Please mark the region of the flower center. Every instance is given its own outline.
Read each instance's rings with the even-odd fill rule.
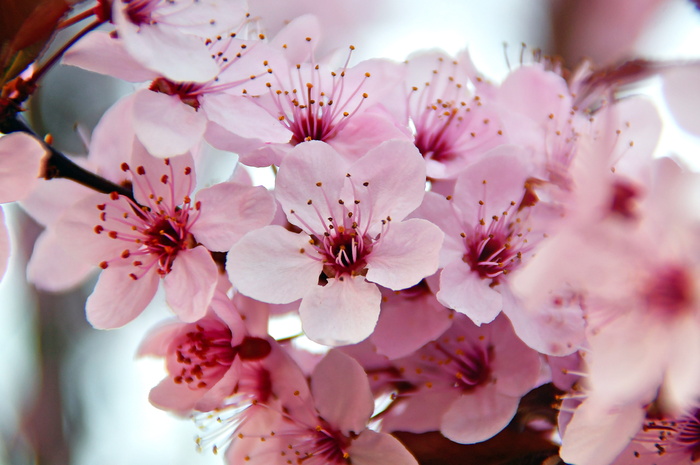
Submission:
[[[110,201],[97,206],[100,222],[93,228],[96,234],[103,235],[110,239],[124,241],[126,248],[117,256],[101,262],[99,266],[104,269],[113,264],[134,266],[134,272],[128,274],[135,281],[155,267],[157,273],[163,276],[171,271],[173,262],[180,251],[194,247],[196,243],[190,231],[191,226],[198,219],[200,206],[199,202],[193,205],[188,195],[181,199],[172,198],[175,188],[172,184],[174,175],[169,159],[165,159],[163,163],[170,168],[170,173],[162,176],[158,181],[165,186],[171,186],[169,199],[156,194],[143,166],[139,166],[135,171],[133,179],[134,186],[145,192],[151,192],[148,196],[146,205],[139,205],[132,200],[113,192],[110,196]],[[189,180],[191,192],[191,167],[185,167],[185,177]],[[130,167],[124,162],[122,170],[131,171]]]
[[[645,443],[651,443],[659,456],[667,456],[676,458],[673,462],[669,460],[668,463],[684,463],[689,459],[694,463],[700,460],[700,410],[695,410],[695,412],[673,420],[651,420],[644,425],[643,432],[634,439],[638,442]],[[645,454],[635,451],[634,455],[638,458]]]
[[[152,14],[158,7],[159,0],[121,0],[126,6],[125,13],[130,22],[136,25],[149,24],[154,24],[155,20],[152,18]]]
[[[362,235],[357,229],[357,225],[353,226],[348,230],[342,226],[338,226],[335,230],[328,235],[323,235],[321,240],[316,239],[318,250],[324,258],[325,265],[323,270],[325,275],[330,278],[346,274],[356,275],[364,273],[367,264],[365,258],[372,249],[372,242],[370,238]]]
[[[226,325],[221,324],[205,328],[198,324],[178,339],[175,353],[177,362],[181,368],[180,373],[173,378],[176,384],[186,383],[192,389],[199,389],[211,387],[222,378],[231,365],[236,354],[236,349],[231,346],[232,333]]]
[[[335,136],[347,124],[350,116],[359,110],[368,95],[361,91],[364,82],[370,77],[370,73],[364,73],[363,77],[355,84],[346,85],[348,78],[353,71],[347,68],[354,47],[352,45],[345,64],[339,71],[329,71],[319,65],[296,65],[296,73],[290,73],[290,84],[284,84],[278,78],[276,83],[268,82],[267,85],[280,123],[290,130],[293,135],[290,142],[294,145],[311,140],[327,141]],[[271,70],[266,71],[271,74]]]
[[[650,278],[644,287],[643,294],[651,310],[658,313],[670,316],[677,316],[685,310],[690,307],[693,301],[693,287],[692,280],[685,269],[679,266],[674,265],[658,271]]]

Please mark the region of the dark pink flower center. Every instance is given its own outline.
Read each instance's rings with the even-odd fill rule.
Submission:
[[[658,271],[647,281],[642,292],[651,310],[663,315],[672,316],[676,316],[692,306],[693,300],[693,282],[687,271],[680,266],[673,265]]]
[[[174,382],[179,384],[184,382],[192,389],[210,388],[219,381],[230,367],[236,354],[236,349],[231,346],[232,333],[224,323],[216,325],[207,325],[206,328],[198,324],[179,338],[175,351],[176,359],[182,370],[174,378]]]
[[[456,81],[454,76],[457,72],[457,62],[449,62],[439,57],[429,82],[421,83],[422,87],[412,86],[408,101],[411,120],[415,129],[415,137],[414,142],[424,158],[443,163],[467,156],[476,151],[482,153],[497,143],[497,138],[502,132],[483,107],[480,97],[471,95],[465,84]]]
[[[139,205],[132,200],[115,193],[110,194],[110,201],[97,206],[100,221],[94,228],[94,232],[108,239],[124,241],[126,247],[119,256],[106,259],[98,265],[104,269],[113,264],[132,264],[134,272],[129,274],[133,280],[138,279],[155,266],[157,274],[166,275],[171,271],[173,262],[180,252],[194,246],[195,242],[190,229],[199,216],[200,203],[193,204],[188,196],[180,199],[158,197],[155,193],[150,195],[146,205]],[[151,180],[146,178],[145,169],[140,165],[134,173],[133,182],[148,191]],[[157,181],[165,185],[170,185],[175,175],[171,170],[170,175],[164,175]],[[188,179],[192,169],[187,167],[184,174]],[[125,162],[122,166],[123,171],[132,171]],[[169,160],[165,158],[164,163],[170,167]]]
[[[372,249],[372,241],[367,237],[359,232],[356,225],[348,230],[341,225],[333,230],[327,235],[321,236],[321,239],[316,239],[319,252],[324,256],[324,272],[328,278],[346,274],[354,275],[361,274],[367,264],[365,258]]]
[[[368,95],[361,90],[364,81],[371,76],[367,72],[357,86],[347,88],[345,83],[348,63],[350,59],[350,53],[345,64],[339,71],[330,71],[330,81],[318,65],[308,69],[299,64],[296,65],[297,74],[291,79],[298,88],[288,88],[278,80],[276,84],[271,82],[266,83],[276,108],[279,121],[293,133],[291,141],[293,145],[310,140],[326,141],[334,137],[347,123],[350,117],[359,110]],[[351,54],[354,47],[350,46]]]
[[[149,89],[155,92],[163,93],[167,95],[174,95],[180,98],[182,102],[198,110],[200,105],[198,97],[203,86],[201,84],[188,82],[184,83],[176,83],[162,77],[159,77],[152,82]]]
[[[153,20],[152,13],[158,8],[158,4],[161,3],[161,0],[121,0],[126,6],[125,13],[130,22],[136,25],[148,24],[152,24],[156,21]]]
[[[700,460],[700,410],[696,410],[691,414],[685,415],[677,419],[650,420],[643,426],[643,432],[635,438],[635,442],[653,444],[657,456],[664,456],[675,459],[663,463],[689,463],[688,460],[694,463]],[[640,458],[648,454],[644,452],[635,451],[633,456]]]
[[[319,425],[314,429],[301,429],[297,431],[290,443],[289,447],[281,452],[283,457],[289,457],[294,464],[313,465],[326,465],[347,464],[351,463],[350,455],[347,450],[352,440],[329,425],[325,421],[321,420]]]

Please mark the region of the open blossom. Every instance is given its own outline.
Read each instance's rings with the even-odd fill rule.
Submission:
[[[133,82],[150,82],[149,87],[140,89],[113,105],[120,114],[119,126],[128,126],[127,131],[134,134],[151,154],[162,157],[185,153],[201,143],[202,138],[219,148],[238,152],[251,145],[256,146],[266,143],[286,143],[290,137],[288,131],[279,125],[276,119],[240,93],[242,87],[256,78],[256,73],[266,74],[270,65],[262,67],[274,55],[271,49],[257,37],[253,40],[238,37],[236,32],[215,36],[204,43],[206,57],[216,68],[215,75],[199,82],[169,78],[133,60],[126,51],[124,40],[112,38],[107,32],[95,31],[76,44],[64,57],[64,63],[121,78]]]
[[[277,179],[276,195],[290,223],[300,228],[302,233],[293,233],[279,226],[270,226],[246,235],[228,254],[227,270],[234,286],[243,294],[269,303],[287,303],[301,298],[300,315],[305,333],[313,340],[329,344],[343,344],[361,341],[373,331],[379,315],[381,296],[377,284],[395,290],[411,287],[436,270],[443,234],[436,226],[423,219],[402,220],[419,205],[424,195],[425,173],[423,159],[411,143],[402,141],[387,141],[351,165],[328,145],[321,142],[310,142],[298,145],[284,160]]]
[[[411,56],[406,62],[407,72],[406,83],[410,89],[405,112],[415,128],[415,143],[426,160],[427,176],[434,179],[453,179],[469,164],[477,160],[490,149],[505,142],[496,107],[488,102],[488,96],[493,90],[486,83],[479,80],[466,50],[455,59],[441,52],[425,52]]]
[[[380,464],[417,465],[416,461],[400,442],[389,434],[372,431],[366,427],[375,407],[366,374],[360,365],[350,357],[337,350],[332,350],[317,365],[311,377],[311,399],[305,403],[306,409],[282,416],[268,427],[266,434],[260,434],[261,428],[254,428],[255,433],[249,434],[244,424],[238,439],[233,442],[227,454],[228,463],[232,465],[242,463],[273,465],[287,465],[291,463],[301,463],[311,465],[373,465]]]
[[[137,61],[175,81],[206,81],[215,77],[218,69],[211,59],[204,43],[205,39],[233,29],[247,18],[247,5],[246,0],[179,0],[175,1],[157,0],[114,0],[112,11],[112,19],[120,36],[129,52]]]
[[[429,431],[440,430],[447,438],[460,443],[474,443],[484,441],[495,435],[509,423],[515,414],[521,397],[535,386],[539,375],[540,365],[539,355],[533,350],[526,347],[514,333],[510,324],[503,315],[491,323],[478,327],[463,315],[456,315],[452,327],[442,335],[407,357],[392,361],[399,374],[396,381],[404,384],[396,396],[396,401],[382,421],[382,429],[389,431],[401,430],[419,433]]]
[[[46,154],[45,148],[33,137],[24,133],[14,133],[0,137],[0,204],[7,203],[20,200],[30,194],[39,181],[42,167],[42,161]],[[4,220],[4,213],[0,207],[0,279],[3,275],[7,266],[10,250],[9,235]]]
[[[390,139],[409,139],[408,131],[399,124],[383,105],[392,88],[400,82],[402,70],[398,63],[382,59],[366,60],[350,67],[350,61],[354,49],[352,45],[345,61],[339,66],[315,60],[313,51],[318,39],[318,20],[312,16],[303,16],[294,21],[272,42],[281,48],[284,61],[271,67],[266,66],[259,68],[259,72],[267,74],[258,81],[265,82],[266,90],[253,100],[276,118],[281,126],[288,131],[288,140],[283,143],[266,144],[248,153],[241,153],[241,163],[257,166],[279,165],[285,156],[295,145],[308,141],[324,141],[350,160],[354,160],[365,154],[368,150]],[[300,31],[306,35],[299,36]]]
[[[698,462],[700,458],[700,409],[694,408],[675,417],[666,417],[647,419],[643,424],[642,428],[632,440],[627,450],[623,452],[613,464],[618,465],[626,464],[635,465],[691,465]]]
[[[103,269],[95,290],[88,300],[86,309],[89,321],[97,328],[112,328],[126,324],[138,315],[152,299],[162,278],[165,287],[167,303],[182,320],[192,322],[203,316],[213,296],[218,276],[218,269],[209,251],[224,251],[247,231],[271,222],[275,208],[271,195],[262,188],[252,188],[231,183],[222,183],[200,191],[195,200],[190,198],[195,184],[192,158],[189,154],[169,159],[158,159],[150,156],[137,142],[131,159],[134,169],[127,163],[122,163],[122,170],[132,173],[134,200],[115,193],[88,197],[71,208],[59,221],[59,233],[66,248]]]
[[[526,181],[533,169],[527,162],[527,152],[517,146],[504,145],[491,150],[480,160],[467,167],[457,179],[453,194],[445,198],[429,192],[417,214],[439,225],[446,235],[441,257],[441,272],[437,299],[444,305],[466,315],[478,325],[492,321],[502,310],[511,320],[519,337],[531,347],[543,353],[561,356],[575,351],[583,337],[583,319],[576,295],[560,292],[535,310],[523,307],[510,288],[510,275],[529,259],[544,236],[531,219],[533,206],[528,203]]]

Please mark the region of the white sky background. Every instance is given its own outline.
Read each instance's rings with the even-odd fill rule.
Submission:
[[[153,308],[126,328],[114,331],[91,331],[83,346],[77,349],[65,381],[67,386],[78,390],[85,401],[87,430],[81,446],[74,454],[74,465],[223,464],[222,457],[196,453],[193,438],[197,432],[192,422],[178,419],[151,406],[147,399],[149,390],[164,376],[163,365],[159,360],[133,360],[136,350],[147,330],[167,314],[160,308]],[[495,1],[469,0],[375,0],[383,12],[382,18],[369,21],[370,29],[362,30],[362,40],[346,39],[358,46],[357,58],[386,57],[402,60],[414,50],[438,47],[453,54],[467,46],[476,65],[486,75],[499,80],[507,71],[502,43],[510,43],[510,57],[518,57],[521,42],[535,48],[548,40],[549,26],[545,0],[499,0]],[[11,431],[21,404],[32,391],[33,346],[31,298],[23,286],[21,265],[16,264],[0,285],[0,348],[9,364],[0,382],[0,431]],[[658,24],[646,33],[637,48],[647,57],[672,58],[700,57],[700,16],[685,0],[672,0],[659,16]],[[688,135],[666,123],[661,151],[698,153],[698,139]],[[6,458],[0,442],[0,463]]]

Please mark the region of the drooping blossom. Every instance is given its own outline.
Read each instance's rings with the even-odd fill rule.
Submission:
[[[17,201],[27,197],[37,185],[43,168],[42,163],[46,155],[46,149],[33,137],[27,134],[18,132],[0,137],[0,204]],[[4,214],[0,207],[0,278],[4,275],[10,253],[9,233],[5,225]]]
[[[298,463],[313,465],[343,465],[349,463],[356,465],[372,465],[381,463],[403,465],[417,465],[416,460],[397,439],[388,434],[376,432],[366,428],[375,407],[365,372],[358,363],[338,350],[332,350],[317,365],[311,377],[311,389],[312,399],[306,403],[307,411],[278,417],[278,422],[269,425],[267,435],[257,433],[262,428],[254,428],[255,433],[249,434],[243,426],[238,439],[233,442],[227,454],[228,463],[233,464],[241,463],[283,465]]]
[[[192,157],[188,154],[170,159],[159,159],[151,157],[137,141],[130,162],[121,164],[122,170],[130,173],[134,191],[134,200],[114,192],[109,195],[98,194],[78,202],[61,219],[58,226],[64,247],[103,269],[95,290],[88,300],[86,309],[89,321],[97,328],[111,328],[121,326],[135,318],[153,298],[161,279],[165,287],[167,303],[184,322],[195,321],[203,316],[214,294],[218,273],[217,266],[209,251],[224,251],[247,231],[268,224],[274,214],[275,205],[269,193],[264,188],[252,188],[231,183],[221,183],[198,192],[195,201],[190,197],[195,185]],[[129,295],[130,299],[119,299],[123,295]]]
[[[299,310],[305,334],[313,340],[328,344],[345,344],[362,340],[374,330],[379,313],[381,296],[377,284],[393,290],[407,289],[435,271],[443,234],[436,226],[423,219],[402,220],[419,205],[424,195],[425,173],[423,159],[411,143],[402,141],[387,141],[351,165],[327,144],[315,141],[297,145],[285,158],[277,178],[276,195],[290,223],[300,228],[302,233],[293,233],[279,226],[270,226],[245,236],[228,254],[227,270],[233,284],[241,293],[265,302],[286,303],[302,298]]]
[[[515,415],[521,397],[534,387],[539,377],[540,367],[539,355],[527,346],[515,335],[509,322],[503,315],[490,323],[478,327],[463,315],[455,315],[452,327],[439,337],[407,357],[392,362],[399,374],[396,381],[405,383],[398,390],[395,402],[382,420],[382,429],[388,431],[406,431],[418,433],[438,430],[450,440],[461,443],[475,443],[487,440],[503,429]]]

